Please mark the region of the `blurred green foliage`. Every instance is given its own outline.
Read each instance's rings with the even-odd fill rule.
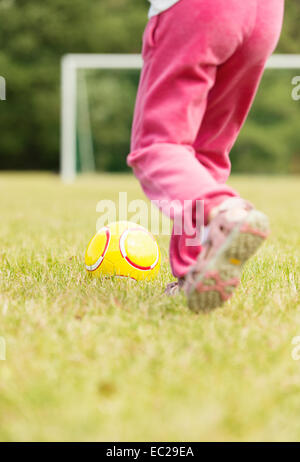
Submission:
[[[235,172],[270,173],[300,173],[300,133],[299,129],[300,111],[300,103],[293,100],[291,94],[293,87],[291,83],[296,71],[290,70],[279,70],[267,69],[264,76],[253,107],[238,140],[231,153],[231,161]]]
[[[1,134],[0,139],[0,169],[44,169],[57,171],[59,166],[60,69],[61,56],[67,53],[138,53],[141,48],[142,33],[147,20],[148,1],[143,0],[52,0],[45,2],[35,0],[0,0],[1,27],[0,32],[0,72],[7,80],[7,102],[0,101]],[[300,172],[300,133],[298,127],[300,104],[291,99],[291,77],[298,72],[268,72],[264,78],[256,104],[237,144],[232,153],[232,162],[234,171],[273,172]],[[124,170],[126,166],[125,158],[129,148],[130,128],[138,77],[136,72],[117,73],[90,72],[86,72],[97,168],[101,170]],[[286,5],[284,28],[277,52],[298,53],[300,44],[300,3],[289,1]]]

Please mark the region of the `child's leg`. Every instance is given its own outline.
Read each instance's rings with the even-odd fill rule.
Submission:
[[[196,152],[196,156],[200,163],[208,168],[211,174],[217,181],[226,182],[230,171],[230,164],[229,153],[237,138],[250,109],[262,76],[266,62],[276,46],[280,33],[282,23],[284,0],[255,0],[256,5],[255,9],[251,8],[255,13],[255,23],[250,34],[244,37],[240,45],[229,59],[217,69],[215,84],[208,97],[206,112],[193,146]],[[252,4],[248,1],[240,3]]]
[[[236,140],[251,107],[265,67],[266,61],[274,49],[280,34],[283,14],[283,0],[258,0],[257,5],[255,25],[252,32],[225,63],[219,66],[216,72],[215,83],[208,96],[206,110],[198,133],[193,146],[196,152],[196,157],[202,166],[205,166],[216,182],[224,184],[228,178],[231,168],[229,153]],[[173,235],[171,240],[170,253],[173,272],[177,277],[185,274],[187,268],[194,263],[200,249],[196,247],[186,247],[186,235]],[[209,210],[211,209],[210,203],[206,200]]]
[[[247,114],[255,93],[265,62],[278,36],[279,24],[279,14],[271,15],[271,26],[277,27],[263,52],[255,62],[254,56],[260,47],[256,44],[250,58],[244,56],[241,62],[234,57],[250,39],[256,26],[258,3],[281,6],[281,0],[248,0],[244,2],[237,0],[183,0],[164,13],[151,19],[145,32],[143,54],[144,64],[136,106],[132,137],[132,151],[128,159],[144,190],[150,199],[181,200],[205,200],[205,220],[213,207],[229,197],[236,196],[235,192],[224,184],[230,172],[229,151]],[[200,247],[187,247],[185,235],[171,237],[171,262],[174,275],[179,277],[184,275],[190,266],[195,263]],[[270,17],[266,17],[267,25]]]

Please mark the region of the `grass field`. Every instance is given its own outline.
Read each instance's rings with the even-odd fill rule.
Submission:
[[[47,440],[209,441],[300,440],[300,363],[291,358],[293,336],[300,336],[299,276],[300,272],[300,177],[234,177],[230,184],[270,215],[273,233],[267,243],[246,267],[242,283],[233,299],[222,308],[209,315],[196,315],[190,312],[183,295],[170,299],[161,296],[164,286],[171,278],[168,262],[168,238],[159,239],[164,257],[159,279],[152,283],[136,284],[126,280],[92,280],[84,273],[83,258],[85,248],[94,231],[97,217],[96,204],[100,199],[117,199],[119,191],[128,191],[130,200],[144,197],[132,176],[103,176],[81,179],[72,186],[62,185],[56,176],[36,174],[0,174],[1,225],[0,230],[0,334],[6,341],[6,361],[0,361],[0,441]]]

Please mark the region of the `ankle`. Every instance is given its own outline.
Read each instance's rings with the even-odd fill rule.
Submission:
[[[223,201],[218,205],[210,210],[208,217],[208,226],[214,218],[221,212],[229,211],[233,219],[237,219],[241,218],[243,214],[247,213],[249,210],[253,209],[253,205],[249,202],[239,197],[231,197]]]

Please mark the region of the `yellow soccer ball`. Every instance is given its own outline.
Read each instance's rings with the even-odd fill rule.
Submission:
[[[88,245],[85,256],[85,264],[87,272],[96,278],[101,275],[110,276],[128,277],[137,280],[151,280],[155,278],[159,272],[161,261],[161,253],[157,242],[153,235],[143,227],[134,223],[123,221],[109,224],[98,231],[91,240]]]

